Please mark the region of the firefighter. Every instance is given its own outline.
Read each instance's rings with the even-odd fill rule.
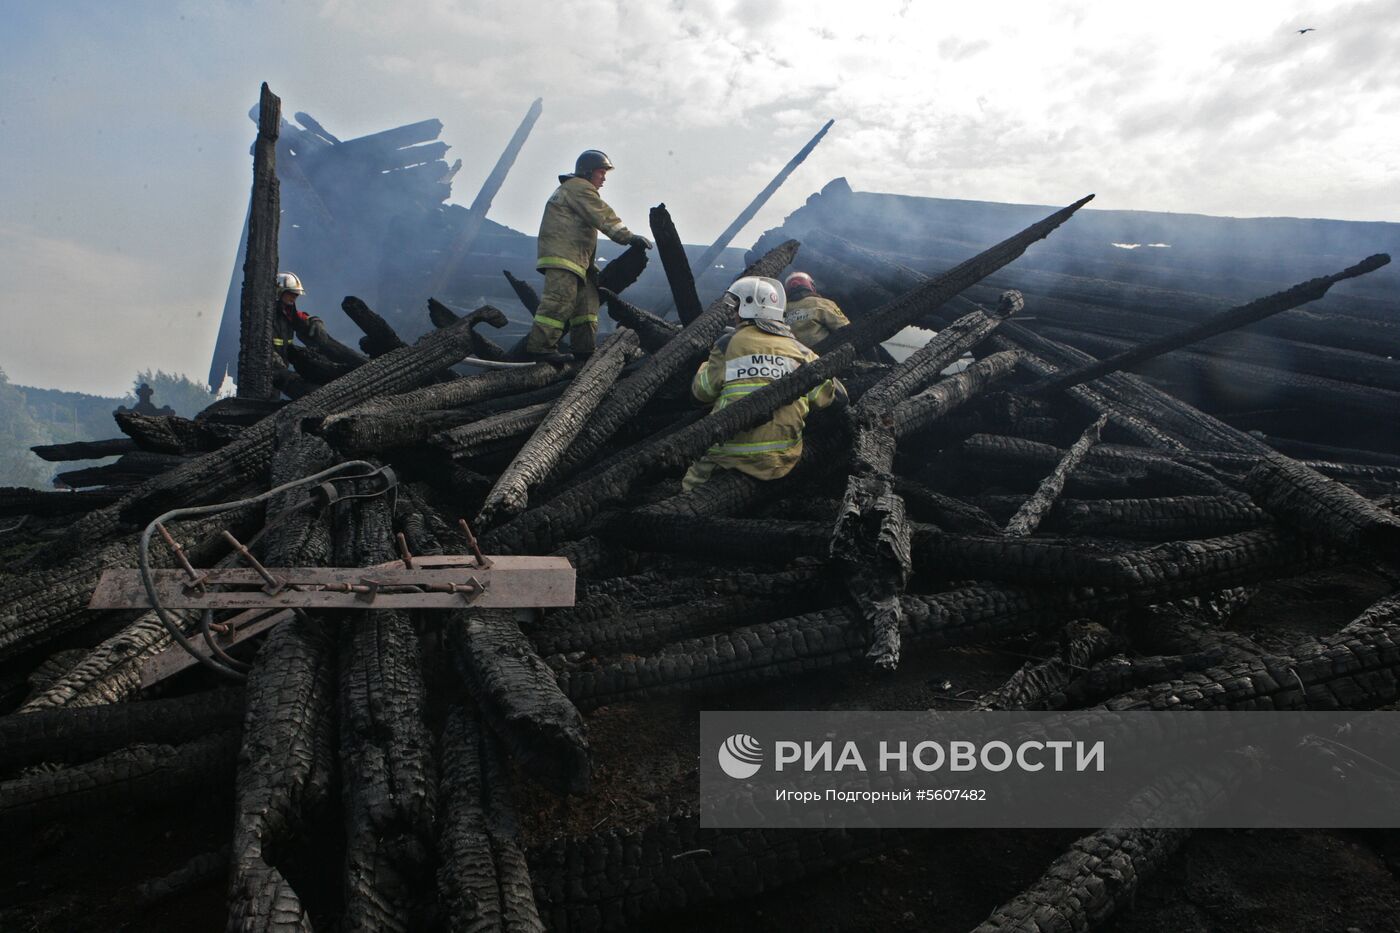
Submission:
[[[273,382],[291,397],[296,397],[308,390],[309,386],[288,368],[288,349],[299,334],[305,343],[308,334],[326,335],[325,326],[320,317],[310,316],[296,307],[297,299],[306,292],[298,276],[290,272],[281,272],[276,275],[277,312],[273,315],[273,348],[276,359]]]
[[[569,332],[571,349],[575,355],[588,355],[594,350],[599,308],[596,257],[598,231],[621,245],[640,245],[650,250],[653,244],[645,237],[631,232],[598,194],[613,164],[601,150],[587,150],[577,158],[573,175],[559,175],[560,185],[547,201],[539,229],[537,269],[545,274],[544,289],[525,348],[525,356],[553,361],[567,359],[556,351],[565,330]]]
[[[809,348],[814,347],[834,331],[849,325],[850,321],[835,302],[822,296],[817,292],[813,280],[807,273],[798,271],[789,275],[785,281],[785,287],[789,300],[785,313],[785,320],[798,340]]]
[[[318,317],[309,315],[297,309],[296,304],[298,298],[306,293],[298,275],[288,272],[277,274],[275,290],[278,296],[278,312],[274,317],[273,327],[274,333],[274,350],[285,365],[288,347],[293,343],[296,336],[301,336],[304,344],[308,335],[323,337],[327,334],[324,322]]]
[[[727,291],[739,300],[739,326],[716,342],[691,382],[693,397],[717,411],[804,365],[817,360],[817,355],[797,341],[783,318],[786,301],[782,285],[775,279],[749,276],[738,279]],[[706,455],[690,467],[682,482],[686,492],[706,482],[715,469],[735,469],[760,479],[777,479],[789,473],[802,457],[804,423],[810,407],[824,408],[836,401],[844,405],[848,395],[839,380],[831,378],[803,397],[778,409],[767,423],[740,433],[710,448]]]

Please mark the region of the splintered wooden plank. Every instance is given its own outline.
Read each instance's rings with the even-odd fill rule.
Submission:
[[[253,569],[235,568],[204,571],[204,588],[191,588],[182,570],[156,570],[151,573],[160,604],[173,609],[428,609],[544,607],[573,606],[576,572],[564,557],[496,556],[486,568],[472,566],[469,560],[456,555],[445,562],[427,557],[414,557],[412,570],[399,562],[367,568],[267,568],[284,587],[273,594],[265,591],[263,579]],[[89,609],[148,608],[150,604],[137,569],[105,570],[89,602]],[[344,592],[345,586],[372,587],[374,592]],[[471,589],[459,592],[447,591],[453,586]]]

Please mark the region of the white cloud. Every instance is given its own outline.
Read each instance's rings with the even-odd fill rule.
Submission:
[[[176,271],[128,251],[99,250],[80,243],[38,235],[31,229],[3,222],[0,226],[0,280],[6,283],[0,306],[0,318],[6,322],[6,340],[0,352],[0,366],[14,383],[111,395],[125,394],[139,368],[162,369],[202,379],[207,368],[207,341],[218,321],[191,302]]]

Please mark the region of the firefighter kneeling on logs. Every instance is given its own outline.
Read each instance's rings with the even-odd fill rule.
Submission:
[[[292,398],[298,397],[314,387],[290,370],[288,364],[288,351],[297,336],[301,336],[305,344],[308,334],[325,336],[326,332],[323,321],[319,317],[311,316],[297,309],[296,304],[298,298],[306,293],[298,276],[290,271],[276,274],[275,291],[277,295],[277,309],[272,318],[273,348],[276,359],[273,378],[274,384]]]
[[[569,331],[571,351],[578,356],[590,355],[595,348],[599,303],[596,257],[598,231],[621,245],[641,245],[650,250],[653,244],[645,237],[631,232],[598,193],[613,165],[604,152],[589,149],[578,156],[573,175],[559,175],[560,185],[546,203],[537,240],[537,269],[545,274],[545,284],[524,351],[526,358],[558,363],[569,359],[556,351],[564,331]]]
[[[814,347],[836,330],[848,326],[850,322],[836,302],[820,295],[810,275],[800,271],[789,274],[784,283],[789,301],[785,309],[784,318],[798,340],[807,347]]]
[[[718,340],[692,380],[692,394],[702,403],[712,404],[712,413],[777,380],[819,357],[797,340],[784,320],[786,298],[781,284],[775,279],[749,276],[736,280],[727,291],[738,299],[738,327]],[[779,408],[767,423],[737,434],[712,448],[688,469],[682,484],[686,492],[706,482],[716,469],[736,469],[762,480],[783,478],[796,466],[802,456],[805,419],[811,407],[824,408],[838,401],[844,405],[848,394],[839,380],[833,378],[812,389],[807,395]]]

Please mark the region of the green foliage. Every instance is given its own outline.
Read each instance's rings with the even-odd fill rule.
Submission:
[[[113,417],[113,411],[127,400],[116,397],[106,397],[63,390],[21,386],[29,407],[35,418],[43,423],[54,443],[64,443],[88,440],[99,440],[121,436]]]
[[[109,459],[48,464],[29,450],[31,446],[107,439],[122,436],[112,416],[118,406],[134,406],[138,400],[134,390],[144,381],[153,389],[152,401],[157,407],[168,406],[181,416],[191,417],[216,400],[208,388],[182,374],[168,374],[159,370],[137,372],[131,393],[121,399],[61,390],[14,386],[0,369],[0,486],[50,487],[54,474],[114,462]]]
[[[129,407],[136,404],[135,390],[143,382],[149,385],[153,391],[151,402],[158,407],[168,406],[181,416],[190,418],[214,402],[215,397],[208,387],[201,382],[194,381],[184,374],[168,374],[160,370],[154,371],[146,370],[137,373],[131,394],[122,403]]]
[[[51,443],[52,437],[46,426],[37,419],[28,404],[25,392],[10,383],[6,374],[0,368],[0,486],[24,486],[38,488],[49,488],[54,471],[52,466],[39,458],[28,449],[32,446]]]

